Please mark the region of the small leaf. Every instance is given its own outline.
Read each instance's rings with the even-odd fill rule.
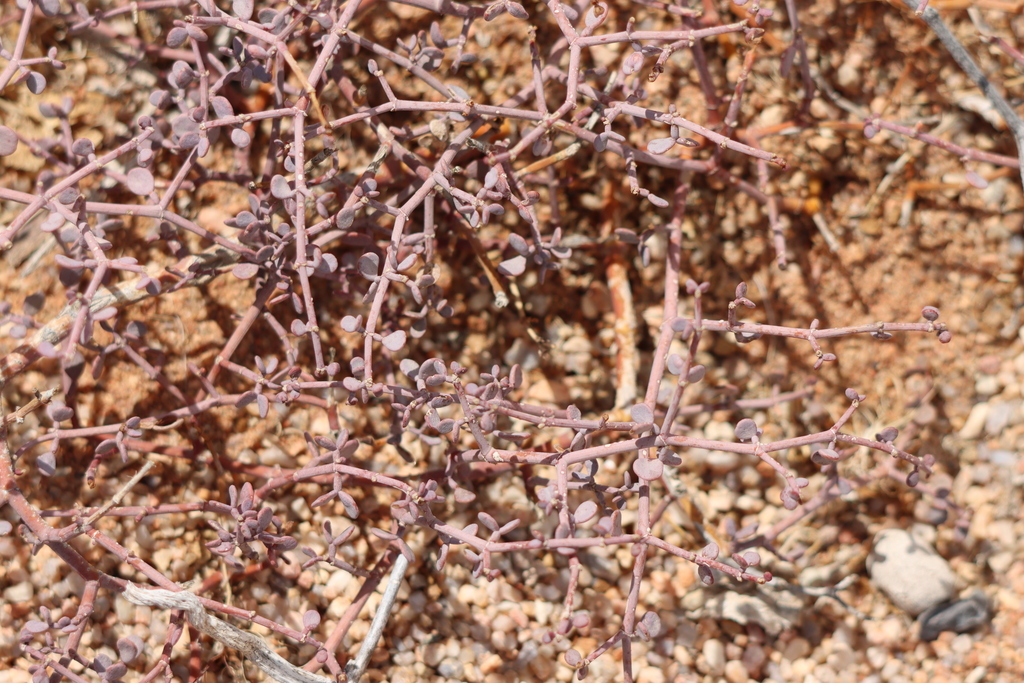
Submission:
[[[633,464],[633,470],[641,480],[649,481],[661,478],[664,468],[663,464],[660,460],[641,457],[635,460]]]
[[[232,143],[239,148],[247,148],[251,143],[251,137],[244,129],[235,127],[231,129],[230,138]]]
[[[378,280],[379,258],[376,254],[371,252],[360,257],[357,262],[357,267],[363,277],[372,281]]]
[[[254,6],[253,0],[232,0],[232,10],[236,16],[244,22],[248,22],[252,17]]]
[[[16,151],[19,141],[17,136],[11,128],[0,125],[0,156],[8,156],[12,154]]]
[[[467,490],[460,487],[456,487],[454,494],[455,501],[462,504],[467,504],[472,502],[476,499],[476,495],[470,491]]]
[[[754,438],[757,434],[758,429],[755,421],[749,418],[743,418],[735,426],[734,431],[736,438],[742,441],[748,441]]]
[[[645,403],[640,403],[631,407],[631,416],[634,421],[638,423],[649,423],[653,422],[654,418],[653,412],[651,410]]]
[[[48,477],[53,476],[56,470],[56,461],[54,453],[51,451],[47,451],[39,456],[36,461],[36,465],[42,475]]]
[[[526,268],[527,262],[525,257],[520,254],[510,259],[501,262],[497,267],[498,272],[508,277],[516,277],[523,274]]]
[[[47,82],[44,76],[36,72],[31,72],[31,70],[25,83],[32,94],[39,95],[44,91]]]
[[[232,273],[236,278],[245,280],[250,279],[256,275],[259,270],[259,265],[252,263],[244,263],[235,265],[232,269]]]
[[[675,375],[679,375],[682,371],[684,367],[684,362],[681,356],[674,353],[669,355],[666,361],[666,367],[671,374]]]
[[[653,154],[663,154],[675,146],[675,140],[670,137],[665,138],[660,138],[650,141],[647,146],[647,151]]]
[[[513,0],[507,0],[505,4],[508,14],[520,20],[525,20],[529,18],[529,15],[523,6]]]
[[[103,680],[110,681],[116,681],[123,677],[126,674],[128,669],[125,663],[122,662],[118,662],[113,664],[103,672],[102,676]]]
[[[302,620],[304,629],[309,630],[315,629],[321,623],[321,618],[318,612],[313,609],[311,609],[304,612]]]
[[[270,188],[271,193],[275,198],[282,199],[290,198],[294,193],[285,177],[279,174],[272,176]]]
[[[396,352],[403,348],[406,342],[406,332],[402,330],[397,330],[384,337],[381,341],[385,348],[393,352]]]
[[[579,505],[574,512],[574,521],[578,524],[582,524],[591,520],[598,512],[598,506],[594,501],[588,500]]]
[[[704,565],[698,565],[698,575],[702,583],[709,586],[714,584],[715,579],[712,570],[708,567]]]
[[[136,167],[128,172],[126,185],[132,193],[142,196],[147,195],[153,191],[155,184],[152,173],[147,169],[140,167]]]

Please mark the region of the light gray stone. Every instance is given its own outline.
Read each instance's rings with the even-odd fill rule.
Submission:
[[[875,536],[873,551],[866,561],[873,585],[886,594],[894,604],[908,613],[915,616],[937,604],[953,597],[955,593],[955,576],[948,562],[923,541],[900,529],[886,529]]]

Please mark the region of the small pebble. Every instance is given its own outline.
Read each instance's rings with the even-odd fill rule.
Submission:
[[[464,666],[458,659],[448,658],[441,661],[437,669],[439,674],[447,678],[461,678],[464,672]]]
[[[724,647],[721,641],[712,638],[705,641],[702,649],[709,671],[713,675],[722,675],[725,667],[725,652]]]
[[[938,638],[939,634],[945,631],[964,633],[980,626],[988,621],[990,617],[990,608],[989,603],[984,593],[977,591],[969,598],[949,603],[940,604],[921,614],[918,620],[921,625],[920,634],[921,640],[929,642]]]

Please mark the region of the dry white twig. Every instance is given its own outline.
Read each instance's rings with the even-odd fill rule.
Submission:
[[[334,679],[317,675],[293,665],[271,650],[261,637],[245,631],[207,613],[197,595],[187,591],[173,591],[162,589],[143,590],[129,581],[123,593],[126,599],[136,605],[183,611],[189,623],[201,632],[228,647],[237,650],[266,674],[280,683],[334,683]]]
[[[1022,184],[1024,184],[1024,122],[1016,113],[974,61],[970,54],[949,29],[934,8],[922,8],[926,3],[919,4],[917,0],[903,0],[907,5],[921,16],[967,76],[971,78],[1003,118],[1014,137],[1018,152],[1018,156],[1021,160]]]

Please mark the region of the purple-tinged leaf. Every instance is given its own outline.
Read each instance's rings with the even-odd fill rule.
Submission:
[[[396,352],[403,348],[406,342],[406,332],[402,330],[398,330],[383,337],[381,341],[385,348],[393,352]]]
[[[735,426],[734,431],[736,438],[742,441],[750,441],[757,435],[758,429],[755,421],[749,418],[743,418]]]
[[[508,240],[510,245],[518,254],[525,256],[531,252],[528,244],[524,238],[515,233],[510,233]]]
[[[55,403],[51,403],[47,408],[47,413],[51,420],[57,423],[69,420],[73,415],[73,410],[67,406]]]
[[[314,500],[310,505],[311,508],[317,508],[322,506],[326,504],[336,497],[337,492],[331,491]]]
[[[898,429],[890,426],[882,430],[880,433],[876,434],[876,440],[883,442],[890,443],[894,442],[899,433]]]
[[[362,315],[345,315],[341,320],[341,329],[347,332],[356,332],[362,324]]]
[[[253,0],[232,0],[232,10],[235,15],[244,22],[248,22],[252,16],[254,8],[254,4]]]
[[[509,382],[512,388],[515,389],[519,388],[522,384],[523,380],[523,372],[520,365],[516,364],[510,369],[509,378]]]
[[[266,396],[262,394],[257,394],[256,400],[258,411],[260,418],[266,418],[269,411],[269,400]]]
[[[32,94],[39,95],[44,91],[47,83],[45,77],[39,73],[30,71],[26,81],[26,85]]]
[[[124,637],[118,639],[116,645],[120,659],[124,663],[129,664],[135,660],[144,649],[144,644],[141,638],[137,635],[132,635]]]
[[[93,314],[92,317],[94,321],[99,322],[111,319],[117,315],[118,309],[113,306],[107,306]]]
[[[167,46],[175,49],[181,47],[187,40],[189,35],[184,27],[174,27],[167,33],[166,42]]]
[[[170,73],[168,77],[168,82],[174,87],[178,89],[184,89],[188,87],[195,77],[195,73],[189,64],[181,59],[173,63]]]
[[[627,244],[634,245],[639,244],[639,238],[635,232],[626,228],[618,228],[614,230],[614,234],[617,239]]]
[[[70,206],[76,202],[80,196],[79,191],[74,187],[68,187],[61,191],[57,198],[58,202],[66,206]]]
[[[54,453],[51,451],[47,451],[37,456],[36,465],[42,475],[47,477],[52,476],[56,470],[56,459]]]
[[[46,622],[38,620],[29,620],[23,627],[25,631],[34,634],[42,633],[49,630],[50,626]]]
[[[292,334],[296,336],[300,336],[305,335],[307,331],[306,324],[302,321],[298,319],[294,319],[290,326],[290,330]]]
[[[672,467],[677,467],[681,465],[682,461],[681,457],[669,448],[661,448],[658,453],[658,458],[666,465]]]
[[[275,198],[282,199],[290,198],[294,193],[285,177],[279,174],[275,174],[271,180],[271,193]]]
[[[359,509],[353,497],[349,494],[343,491],[337,491],[337,498],[344,508],[347,515],[352,519],[357,519],[359,515]]]
[[[489,22],[495,19],[506,11],[506,3],[502,0],[498,0],[486,8],[483,15],[485,21]]]
[[[719,547],[715,542],[710,542],[700,551],[700,555],[711,560],[715,560],[718,558],[720,551]]]
[[[16,151],[18,144],[18,137],[10,127],[0,125],[0,156],[8,156],[12,154]]]
[[[488,528],[491,532],[499,530],[499,526],[495,519],[489,514],[485,512],[480,512],[478,515],[478,519],[484,527]]]
[[[208,42],[208,37],[204,31],[198,26],[192,23],[188,23],[185,28],[190,38],[198,42]]]
[[[568,649],[564,655],[564,659],[567,665],[574,668],[577,668],[583,660],[582,654],[574,649]]]
[[[497,266],[497,271],[507,277],[517,277],[525,272],[527,262],[525,256],[519,255],[502,262]]]
[[[657,459],[650,459],[643,457],[638,457],[633,464],[633,470],[640,479],[646,481],[656,480],[662,476],[664,468],[663,463]]]
[[[578,524],[586,523],[595,517],[598,512],[598,506],[594,501],[588,500],[579,505],[574,512],[574,521]]]
[[[650,141],[647,146],[647,151],[652,154],[664,154],[673,148],[676,144],[674,139],[670,137],[658,138]]]
[[[319,614],[316,610],[312,609],[304,612],[302,620],[304,629],[310,631],[316,628],[321,623],[321,618]]]
[[[456,487],[454,494],[455,501],[461,504],[467,504],[473,502],[476,498],[477,495],[468,490],[460,487]]]
[[[987,188],[989,184],[988,181],[974,171],[972,170],[967,172],[966,179],[969,184],[978,189],[983,189]]]
[[[529,18],[529,15],[523,6],[513,0],[507,0],[505,4],[507,12],[514,17],[521,20],[525,20]]]
[[[659,208],[665,208],[669,206],[669,202],[666,200],[652,193],[648,193],[646,198],[650,203]]]
[[[155,186],[154,178],[151,172],[145,168],[137,167],[130,170],[127,174],[127,186],[130,191],[137,195],[144,196],[152,192]]]
[[[357,263],[357,267],[363,277],[371,281],[376,281],[378,278],[379,262],[378,254],[370,252],[365,254],[358,259]]]
[[[939,318],[940,314],[940,310],[933,306],[925,306],[922,310],[921,314],[924,318],[930,322],[933,322]]]
[[[715,581],[713,573],[711,569],[704,565],[698,565],[698,575],[702,583],[708,586],[713,585]]]
[[[659,616],[654,611],[647,611],[640,620],[640,624],[644,627],[644,629],[651,638],[657,637],[662,632],[662,623]]]
[[[815,451],[811,456],[812,462],[821,466],[828,465],[839,460],[841,455],[836,451],[828,448],[824,448]]]
[[[216,96],[210,99],[210,104],[217,118],[225,118],[234,116],[233,108],[228,99],[222,96]]]
[[[622,73],[626,75],[630,75],[636,72],[642,68],[644,60],[642,52],[638,51],[634,51],[623,61],[622,68]]]
[[[197,133],[189,132],[180,138],[179,145],[181,148],[186,150],[193,149],[199,146],[201,138]]]
[[[683,371],[685,363],[682,357],[674,353],[669,355],[666,361],[666,367],[671,374],[678,375]]]
[[[631,416],[634,421],[638,423],[649,423],[653,422],[654,416],[650,408],[645,403],[640,403],[631,407]]]
[[[159,89],[152,92],[149,97],[149,102],[158,109],[166,109],[170,104],[172,100],[170,94],[165,90]]]
[[[687,377],[687,381],[690,383],[697,383],[703,380],[706,373],[706,368],[702,365],[696,365],[689,370]]]
[[[232,143],[239,148],[247,148],[251,143],[251,137],[243,128],[231,128],[230,138]]]
[[[259,270],[259,265],[252,263],[243,263],[237,264],[232,268],[232,274],[237,278],[245,280],[255,277]]]
[[[40,225],[40,229],[44,232],[53,233],[65,225],[65,218],[58,213],[54,212],[49,214],[46,220]]]
[[[607,17],[607,4],[603,2],[597,2],[591,4],[584,17],[584,23],[586,28],[593,29],[599,26]]]
[[[906,476],[906,485],[912,488],[916,487],[920,481],[920,471],[916,467]]]

